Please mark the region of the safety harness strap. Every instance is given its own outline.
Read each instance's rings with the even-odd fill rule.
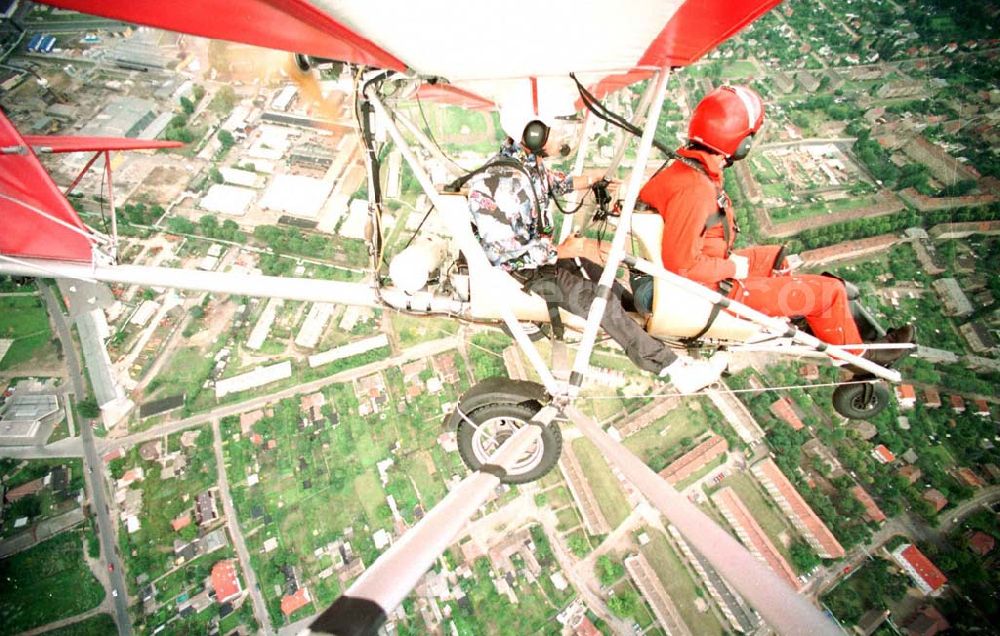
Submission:
[[[692,336],[684,339],[685,342],[691,342],[696,341],[707,333],[718,317],[722,309],[729,305],[728,295],[731,291],[733,287],[733,283],[729,278],[719,282],[719,291],[724,297],[717,302],[712,304],[709,316],[705,324],[699,332]]]

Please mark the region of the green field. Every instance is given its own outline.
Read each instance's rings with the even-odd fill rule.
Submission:
[[[578,458],[583,474],[587,475],[589,482],[599,506],[606,518],[611,528],[615,528],[627,517],[631,510],[620,485],[618,478],[612,473],[610,468],[598,449],[588,439],[580,438],[572,441],[572,447]]]
[[[405,349],[421,342],[443,338],[453,335],[458,331],[458,323],[453,320],[412,316],[397,312],[390,314],[393,327],[399,338],[401,346]]]
[[[115,633],[116,627],[113,619],[111,615],[106,613],[99,613],[89,618],[67,626],[53,630],[45,632],[43,636],[96,636]]]
[[[253,426],[253,433],[262,437],[259,447],[240,431],[237,417],[226,418],[221,422],[227,470],[234,500],[272,620],[279,625],[286,621],[279,608],[280,596],[274,586],[285,587],[281,565],[294,562],[318,607],[333,601],[343,588],[337,574],[321,580],[318,575],[333,564],[330,555],[319,550],[338,540],[349,540],[354,553],[368,566],[379,556],[371,537],[379,528],[394,532],[395,523],[386,496],[392,494],[404,523],[415,524],[419,510],[427,511],[446,494],[445,480],[466,473],[457,453],[445,453],[437,441],[443,419],[442,404],[453,401],[468,387],[466,368],[457,352],[452,352],[460,381],[435,395],[424,392],[407,403],[401,394],[404,379],[398,368],[383,372],[386,402],[378,413],[361,418],[354,383],[331,385],[323,390],[327,403],[322,409],[325,419],[304,427],[298,398],[281,400],[272,406],[272,412]],[[388,458],[395,462],[386,471],[387,483],[383,486],[376,464]],[[262,554],[263,543],[272,537],[278,540],[278,548]],[[258,474],[260,483],[248,487],[247,475]],[[273,439],[275,448],[266,448]],[[424,374],[432,373],[429,364]]]
[[[708,421],[703,409],[711,408],[707,400],[703,403],[686,400],[676,407],[662,418],[626,439],[624,445],[655,470],[659,471],[690,447],[698,437],[708,430]]]
[[[0,634],[13,634],[78,614],[97,606],[103,600],[105,593],[83,559],[83,536],[80,530],[72,530],[60,534],[27,550],[0,561],[0,629]]]
[[[831,201],[822,201],[811,203],[793,205],[777,208],[771,208],[768,212],[773,222],[790,222],[817,216],[848,211],[874,205],[878,202],[875,197],[850,197]]]
[[[10,368],[30,360],[44,353],[47,346],[50,350],[52,335],[47,313],[41,298],[37,296],[14,296],[12,297],[0,297],[0,338],[14,340],[10,348],[0,361],[0,370]]]
[[[678,555],[660,531],[648,529],[647,532],[651,538],[650,542],[640,548],[641,552],[651,564],[666,592],[677,608],[683,620],[693,633],[701,635],[714,634],[721,634],[725,631],[713,612],[700,613],[696,608],[695,599],[701,597],[708,601],[707,593],[694,581]]]

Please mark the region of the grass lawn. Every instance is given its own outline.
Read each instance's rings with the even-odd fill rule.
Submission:
[[[648,528],[647,532],[651,539],[646,545],[640,547],[640,551],[650,563],[667,593],[677,608],[684,622],[694,634],[722,634],[725,630],[711,611],[700,613],[694,604],[697,598],[702,597],[708,600],[707,594],[694,581],[678,555],[662,533]]]
[[[779,198],[785,200],[790,199],[791,193],[787,187],[781,183],[773,183],[771,184],[763,184],[761,188],[765,196],[773,198]]]
[[[769,214],[774,222],[789,222],[817,216],[856,209],[877,204],[877,197],[868,197],[852,197],[831,201],[793,205],[769,210]]]
[[[165,367],[150,384],[157,388],[151,391],[147,400],[186,393],[189,404],[200,390],[203,383],[209,376],[214,364],[212,356],[206,354],[197,347],[184,347],[176,350]]]
[[[682,454],[681,441],[686,438],[693,441],[708,429],[707,418],[703,410],[706,406],[699,403],[700,409],[691,408],[692,401],[688,400],[676,407],[660,419],[625,440],[625,446],[648,464],[659,470],[668,463],[668,459]]]
[[[761,153],[751,157],[751,165],[757,177],[766,182],[775,181],[779,180],[780,176],[769,159],[767,158],[766,153]]]
[[[44,636],[94,636],[102,634],[113,634],[117,630],[111,614],[101,613],[79,622],[64,627],[49,631],[44,632]]]
[[[556,528],[561,531],[566,531],[578,527],[581,523],[580,518],[575,509],[571,507],[560,510],[557,514],[558,523]]]
[[[583,474],[586,474],[599,506],[612,528],[617,527],[628,515],[631,509],[621,488],[618,478],[612,473],[610,468],[598,449],[588,440],[584,438],[578,438],[572,442],[572,447],[578,458]]]
[[[457,321],[437,318],[417,317],[396,312],[389,315],[394,329],[399,337],[400,343],[404,349],[425,341],[435,340],[453,335],[458,331],[458,325]]]
[[[644,629],[651,625],[655,620],[651,610],[629,577],[625,577],[612,587],[615,596],[630,595],[636,599],[634,611],[630,614],[622,617],[633,621],[638,624],[640,628]],[[656,632],[646,632],[651,634]]]
[[[13,297],[0,297],[0,338],[13,339],[10,348],[0,361],[0,370],[12,367],[30,360],[39,355],[47,347],[52,348],[51,342],[52,336],[47,313],[41,298],[37,296],[15,296]]]
[[[757,67],[751,62],[743,60],[727,63],[723,68],[721,77],[731,79],[753,77],[757,72]]]
[[[549,506],[554,510],[573,503],[572,497],[568,490],[563,484],[558,487],[546,491],[545,494]],[[549,474],[555,474],[561,478],[561,474],[558,470],[554,470]],[[560,484],[564,483],[560,480]]]
[[[97,606],[104,599],[104,591],[83,560],[83,544],[81,530],[72,530],[60,534],[27,550],[0,561],[0,618],[0,634],[13,634],[78,614]]]
[[[735,472],[721,482],[719,486],[729,486],[733,489],[783,557],[791,564],[791,555],[785,542],[781,540],[782,536],[792,540],[797,536],[793,528],[787,521],[777,506],[770,501],[748,472]]]

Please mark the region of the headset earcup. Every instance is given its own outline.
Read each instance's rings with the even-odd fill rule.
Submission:
[[[526,125],[522,137],[522,142],[525,147],[533,153],[538,153],[543,149],[547,141],[549,134],[549,128],[546,124],[539,120],[533,120]]]
[[[736,160],[744,159],[749,153],[753,145],[754,135],[750,134],[745,137],[731,156],[731,159]]]

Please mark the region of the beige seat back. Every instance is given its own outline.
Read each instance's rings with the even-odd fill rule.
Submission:
[[[665,279],[655,278],[654,285],[652,315],[647,320],[646,331],[656,337],[666,337],[683,338],[695,336],[704,328],[711,314],[712,304],[699,296],[671,285]],[[632,216],[632,235],[639,245],[642,257],[654,263],[662,264],[661,252],[663,228],[663,221],[660,215],[655,213],[637,213]],[[759,333],[760,329],[756,324],[736,317],[722,310],[703,337],[727,340],[746,340]]]

